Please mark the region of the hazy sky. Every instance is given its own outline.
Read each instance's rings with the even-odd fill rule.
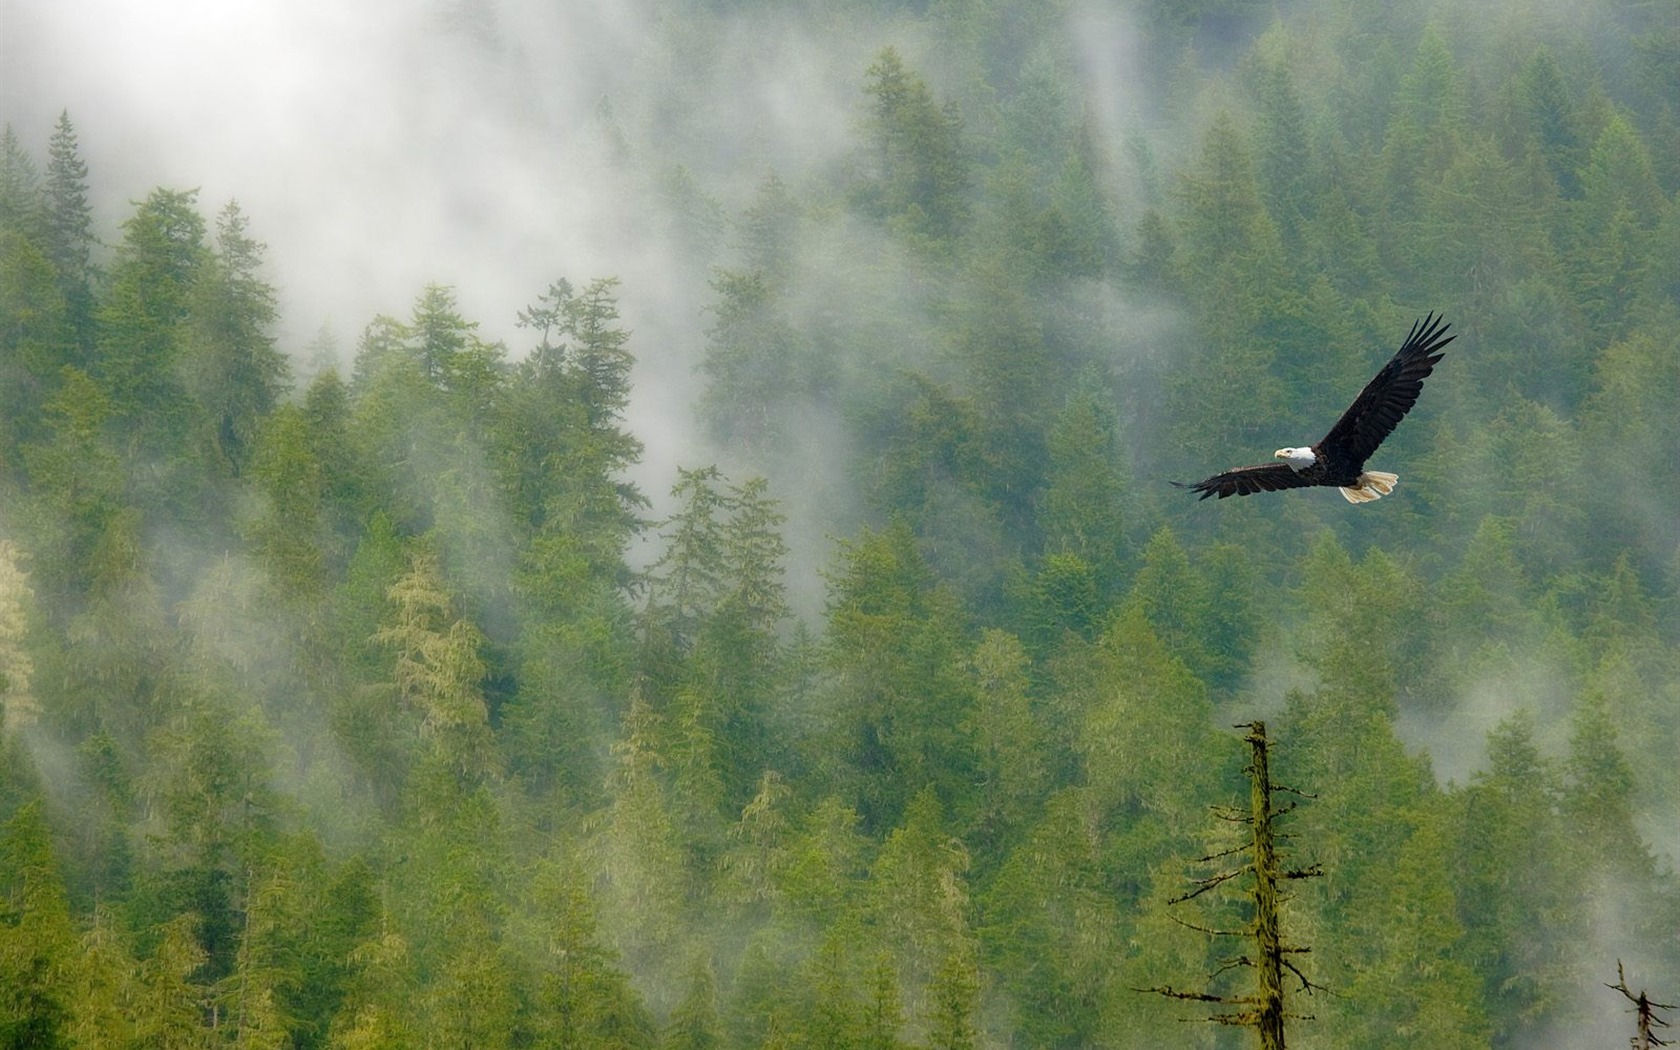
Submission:
[[[38,157],[60,109],[69,109],[92,173],[101,233],[111,238],[136,201],[155,187],[200,188],[199,207],[208,217],[236,198],[268,250],[269,276],[281,293],[283,347],[296,353],[328,324],[346,356],[376,312],[403,316],[427,281],[455,285],[464,314],[519,353],[525,344],[513,318],[556,278],[621,277],[621,307],[640,361],[631,424],[648,445],[645,488],[668,486],[672,465],[700,459],[688,421],[709,296],[707,261],[677,248],[666,186],[679,163],[732,214],[772,166],[787,176],[820,166],[845,148],[867,58],[887,41],[871,33],[820,42],[763,18],[698,40],[674,40],[643,0],[355,0],[166,0],[0,0],[0,113]]]
[[[555,276],[585,277],[614,269],[634,246],[618,227],[624,202],[600,155],[595,109],[614,90],[641,33],[632,4],[556,4],[565,13],[520,42],[526,54],[507,51],[505,19],[469,17],[432,5],[375,0],[241,0],[174,0],[159,5],[107,0],[5,0],[4,110],[26,142],[39,143],[60,108],[69,108],[99,189],[104,220],[114,223],[152,186],[201,187],[200,207],[209,214],[237,197],[270,251],[271,272],[282,291],[290,336],[304,339],[328,319],[348,341],[377,310],[401,313],[430,279],[457,285],[470,314],[499,329]]]

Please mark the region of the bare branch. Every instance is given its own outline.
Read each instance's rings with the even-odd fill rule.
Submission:
[[[1324,987],[1313,982],[1305,976],[1299,968],[1286,958],[1281,960],[1282,966],[1291,972],[1299,981],[1301,985],[1301,990],[1309,995],[1316,991],[1324,991]]]
[[[1180,925],[1195,931],[1215,936],[1240,937],[1246,937],[1251,935],[1252,931],[1247,929],[1235,931],[1213,929],[1189,922],[1169,913],[1168,918]]]
[[[1221,996],[1203,992],[1188,992],[1175,989],[1170,986],[1160,986],[1151,988],[1134,988],[1133,991],[1146,994],[1156,994],[1169,998],[1181,1000],[1219,1003],[1223,1004],[1238,1001]]]
[[[1245,966],[1251,968],[1255,965],[1247,956],[1238,956],[1223,963],[1209,976],[1210,980],[1215,979],[1230,970]]]
[[[1247,852],[1251,848],[1249,844],[1243,843],[1225,850],[1198,858],[1194,863],[1207,863],[1227,857]]]

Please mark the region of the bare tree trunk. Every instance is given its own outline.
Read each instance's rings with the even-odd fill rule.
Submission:
[[[1618,960],[1618,984],[1606,986],[1617,991],[1635,1005],[1637,1020],[1636,1035],[1630,1041],[1631,1050],[1646,1050],[1669,1045],[1669,1041],[1657,1037],[1652,1031],[1653,1027],[1668,1027],[1667,1021],[1655,1014],[1655,1009],[1673,1009],[1671,1005],[1652,1002],[1643,990],[1635,996],[1627,986],[1622,965]]]
[[[1299,869],[1285,868],[1276,845],[1273,822],[1286,811],[1273,808],[1273,791],[1303,794],[1295,789],[1272,783],[1269,767],[1269,746],[1264,723],[1257,721],[1237,727],[1249,730],[1244,739],[1250,745],[1252,757],[1247,771],[1251,786],[1250,810],[1215,810],[1222,820],[1251,826],[1253,844],[1217,851],[1198,860],[1206,864],[1243,853],[1252,853],[1249,862],[1193,881],[1192,889],[1168,902],[1169,906],[1190,900],[1252,874],[1252,921],[1239,930],[1215,930],[1184,921],[1185,926],[1210,935],[1254,940],[1254,956],[1243,955],[1226,962],[1214,976],[1241,965],[1255,972],[1255,992],[1248,996],[1160,987],[1139,990],[1181,1000],[1240,1007],[1238,1011],[1215,1014],[1207,1019],[1220,1024],[1253,1028],[1258,1034],[1260,1050],[1285,1050],[1285,1018],[1310,1019],[1284,1012],[1284,971],[1292,973],[1305,993],[1317,988],[1286,956],[1308,952],[1305,947],[1287,945],[1282,939],[1279,882],[1322,875],[1318,864]]]
[[[1252,750],[1251,788],[1251,807],[1254,844],[1254,873],[1253,894],[1256,947],[1258,952],[1257,973],[1258,995],[1256,1025],[1262,1050],[1284,1050],[1283,973],[1283,951],[1280,932],[1277,883],[1280,870],[1276,856],[1272,823],[1273,815],[1268,745],[1264,723],[1256,721],[1250,725],[1246,739]]]

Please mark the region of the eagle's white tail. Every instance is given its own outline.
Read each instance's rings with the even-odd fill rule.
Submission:
[[[1373,501],[1391,493],[1399,477],[1391,473],[1376,471],[1366,471],[1361,474],[1355,487],[1342,487],[1338,490],[1351,503],[1357,504]]]

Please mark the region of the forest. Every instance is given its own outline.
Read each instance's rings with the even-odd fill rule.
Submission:
[[[660,220],[660,263],[690,295],[605,270],[531,274],[514,317],[470,317],[471,281],[429,283],[351,323],[344,345],[288,313],[288,274],[268,258],[283,221],[183,186],[120,185],[94,164],[72,108],[40,140],[5,129],[0,174],[0,1047],[901,1050],[1246,1048],[1255,1037],[1148,988],[1248,989],[1241,948],[1204,932],[1249,921],[1240,891],[1169,905],[1239,833],[1218,814],[1249,799],[1243,728],[1265,719],[1276,781],[1295,790],[1284,846],[1323,876],[1289,884],[1280,919],[1311,985],[1289,978],[1289,1046],[1370,1050],[1623,1046],[1635,1023],[1613,981],[1680,1003],[1680,7],[1667,0],[706,0],[648,0],[648,106],[590,104],[595,158]],[[1457,334],[1414,410],[1371,463],[1401,476],[1393,495],[1360,507],[1323,488],[1203,502],[1171,486],[1319,438],[1420,317],[1440,311]],[[706,141],[728,116],[702,100],[754,34],[856,52],[837,143],[721,159]],[[441,49],[485,48],[513,33],[486,0],[425,23]],[[643,380],[682,390],[693,427],[650,463]],[[656,298],[678,305],[698,352],[685,371],[632,319]],[[1124,38],[1123,92],[1098,52]]]

